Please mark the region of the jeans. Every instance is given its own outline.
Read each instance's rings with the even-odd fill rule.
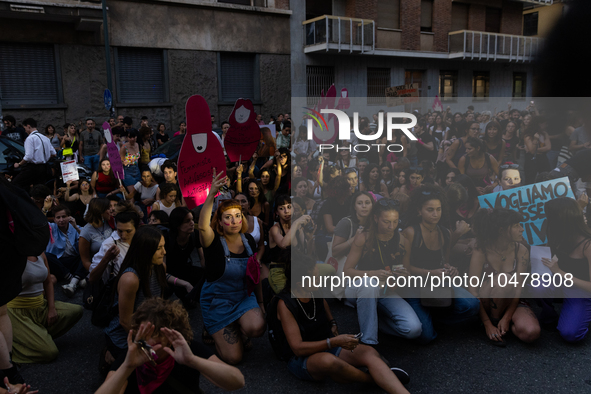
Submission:
[[[589,326],[591,322],[591,294],[581,289],[574,287],[562,287],[558,288],[551,285],[547,288],[541,286],[528,288],[529,293],[533,298],[537,298],[538,304],[543,308],[539,318],[541,324],[552,322],[558,317],[558,323],[557,328],[562,338],[568,342],[577,342],[583,340],[589,331]],[[559,317],[552,304],[553,299],[563,297],[563,304]]]
[[[433,318],[445,324],[455,324],[464,323],[477,318],[480,310],[480,301],[462,287],[453,287],[454,296],[451,308],[431,308],[422,306],[420,298],[407,298],[406,300],[415,312],[422,324],[422,332],[417,341],[423,344],[427,344],[436,338],[437,334],[433,325]]]
[[[90,155],[84,156],[84,165],[88,167],[92,172],[97,171],[100,159],[98,154],[94,155]]]
[[[418,338],[421,334],[421,322],[412,308],[406,301],[397,294],[393,294],[385,296],[380,295],[382,289],[378,287],[357,287],[354,286],[346,288],[345,294],[351,303],[357,307],[357,313],[360,330],[363,335],[361,341],[366,344],[374,345],[378,344],[378,329],[387,334],[409,339]]]
[[[80,279],[85,278],[88,273],[83,264],[79,255],[75,256],[63,256],[59,258],[55,255],[50,253],[46,253],[46,255],[51,274],[52,273],[55,275],[58,281],[65,279],[69,274],[80,277]]]
[[[556,168],[557,164],[558,156],[559,158],[560,151],[551,150],[546,153],[546,155],[550,165],[551,170],[552,169]]]

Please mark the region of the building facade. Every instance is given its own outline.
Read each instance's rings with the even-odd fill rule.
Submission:
[[[318,95],[334,82],[338,89],[346,87],[352,97],[368,97],[368,105],[385,106],[385,88],[412,83],[418,85],[420,97],[440,97],[443,103],[453,103],[456,97],[472,97],[476,107],[491,97],[506,97],[520,101],[532,96],[533,59],[542,42],[538,37],[524,36],[522,23],[524,6],[534,3],[544,5],[551,1],[479,0],[291,0],[292,18],[292,95],[299,97]]]
[[[257,112],[267,117],[288,111],[290,102],[290,12],[288,0],[157,0],[145,1],[107,0],[107,8],[112,80],[113,103],[117,113],[132,117],[137,127],[140,116],[148,116],[151,126],[161,121],[172,131],[178,130],[178,125],[185,117],[185,102],[192,94],[199,94],[205,97],[218,124],[228,118],[236,99],[242,97],[252,99]],[[109,115],[103,104],[103,92],[108,87],[101,1],[53,0],[0,0],[0,93],[3,115],[11,114],[21,121],[27,117],[35,117],[42,126],[50,123],[59,128],[66,122],[76,122],[92,116],[101,121]]]

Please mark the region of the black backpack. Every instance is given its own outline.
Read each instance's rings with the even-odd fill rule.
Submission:
[[[19,254],[26,256],[39,256],[45,251],[50,239],[50,231],[47,219],[38,207],[33,202],[28,194],[23,190],[11,184],[3,178],[0,178],[0,200],[7,209],[10,215],[9,220],[9,225],[13,231],[15,239],[14,247]]]

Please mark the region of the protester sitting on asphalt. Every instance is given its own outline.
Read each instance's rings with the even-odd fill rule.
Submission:
[[[55,360],[58,355],[58,349],[53,340],[68,332],[81,318],[83,313],[83,308],[79,305],[55,301],[53,284],[50,278],[50,272],[46,257],[44,253],[40,256],[29,256],[25,270],[22,276],[23,287],[21,293],[14,299],[8,303],[8,311],[13,328],[13,337],[12,360],[17,363],[46,363]]]
[[[144,214],[145,221],[148,216],[148,208],[151,207],[156,200],[156,196],[158,185],[154,180],[149,168],[144,166],[141,170],[141,181],[136,183],[133,190],[125,196],[127,200],[131,200],[135,198],[135,204],[141,209]]]
[[[300,257],[286,272],[288,278],[285,289],[271,303],[268,310],[272,317],[268,317],[270,329],[276,342],[277,354],[286,361],[288,370],[300,380],[319,381],[329,377],[339,383],[354,383],[359,382],[376,384],[388,393],[408,393],[403,384],[409,381],[408,373],[398,368],[390,368],[373,347],[361,344],[358,336],[347,334],[339,335],[337,325],[325,300],[314,296],[315,289],[311,283],[302,283],[301,278],[319,276],[318,270],[314,260],[306,257]]]
[[[399,265],[409,266],[410,245],[404,236],[399,233],[398,229],[400,210],[400,205],[397,200],[381,199],[373,205],[371,214],[370,225],[355,237],[344,266],[344,274],[352,278],[356,276],[376,276],[383,283],[391,276],[408,275],[408,271]],[[368,284],[359,286],[347,282],[345,292],[347,303],[357,307],[357,316],[361,332],[365,335],[360,341],[369,345],[378,345],[378,327],[387,334],[409,339],[418,338],[421,334],[421,322],[412,307],[397,293],[397,289],[389,286],[384,288],[375,287]]]
[[[247,265],[257,264],[253,269],[259,269],[258,264],[252,256],[256,250],[256,244],[250,234],[244,234],[248,229],[248,224],[241,214],[242,207],[237,200],[222,201],[211,220],[214,199],[219,190],[226,182],[221,173],[216,174],[215,168],[212,185],[199,217],[199,230],[201,244],[204,248],[206,281],[201,292],[201,308],[205,329],[212,335],[220,358],[231,364],[237,364],[242,360],[244,351],[251,347],[250,338],[263,336],[265,329],[265,322],[259,306],[264,300],[255,298],[252,292],[255,287],[253,281],[247,279]]]
[[[180,192],[177,187],[175,183],[165,183],[160,186],[160,199],[153,203],[152,210],[161,210],[165,212],[170,216],[171,212],[178,206],[177,203]]]
[[[101,279],[105,284],[111,275],[118,275],[120,268],[129,248],[134,235],[140,224],[140,217],[130,202],[120,202],[116,208],[116,230],[107,238],[102,243],[98,252],[93,256],[91,265],[89,269],[89,282],[95,282]]]
[[[87,275],[87,271],[82,263],[78,249],[79,243],[79,234],[81,230],[76,224],[75,220],[70,215],[70,211],[65,205],[59,205],[53,208],[54,218],[54,222],[49,224],[50,227],[51,237],[46,249],[46,254],[51,272],[54,274],[58,281],[65,280],[69,282],[61,287],[68,297],[72,297],[77,287],[85,287],[84,279]]]
[[[335,227],[332,243],[332,257],[338,261],[338,268],[336,273],[339,277],[343,271],[345,261],[351,249],[356,235],[360,234],[364,228],[368,228],[370,224],[372,207],[375,202],[373,196],[366,192],[358,192],[352,196],[351,201],[350,215],[340,220]],[[344,286],[342,286],[334,293],[337,297],[342,298],[344,294]]]
[[[473,228],[476,235],[477,246],[472,255],[469,273],[470,277],[484,278],[484,282],[475,287],[470,281],[470,292],[480,299],[480,317],[484,325],[487,336],[494,345],[503,347],[507,345],[502,338],[511,331],[521,340],[527,343],[535,341],[540,336],[540,327],[535,315],[528,304],[520,298],[522,291],[521,286],[510,285],[506,287],[499,286],[499,276],[505,276],[510,281],[513,274],[520,279],[522,274],[529,273],[529,250],[522,244],[524,228],[521,226],[522,216],[516,211],[501,208],[497,209],[481,209],[474,215]]]
[[[64,202],[68,205],[77,224],[81,226],[87,225],[84,219],[84,215],[87,213],[89,203],[92,198],[96,198],[97,196],[92,187],[90,182],[86,179],[82,179],[79,183],[78,192],[70,195],[71,181],[66,182],[66,189],[64,197]]]
[[[167,213],[163,211],[159,210],[155,210],[157,211],[152,211],[148,217],[148,224],[151,225],[157,225],[168,226],[169,217]]]
[[[95,171],[92,176],[91,183],[92,187],[96,192],[99,197],[103,198],[113,194],[121,194],[120,181],[116,180],[113,172],[111,166],[111,164],[108,158],[100,160],[99,170]]]
[[[113,217],[115,212],[109,200],[105,198],[97,198],[90,201],[88,211],[85,216],[87,223],[81,231],[79,241],[79,246],[80,256],[85,269],[89,270],[94,256],[100,249],[102,244],[112,233],[115,227]]]
[[[110,364],[115,360],[124,355],[127,348],[127,338],[132,322],[132,314],[144,300],[153,297],[161,297],[167,282],[164,264],[164,257],[166,253],[164,245],[164,238],[159,230],[150,226],[143,226],[136,231],[123,261],[117,277],[116,305],[118,312],[105,330],[107,344],[101,356],[99,369],[105,373],[107,367],[105,363]]]
[[[563,339],[569,342],[580,342],[588,335],[591,318],[591,282],[590,278],[591,266],[591,230],[585,223],[580,207],[575,200],[567,197],[559,197],[544,203],[548,227],[547,232],[548,243],[555,258],[549,259],[543,258],[542,262],[550,269],[553,275],[559,275],[562,279],[563,286],[557,288],[552,282],[548,287],[542,286],[533,289],[536,296],[540,298],[542,309],[540,320],[544,326],[557,329]],[[559,316],[556,312],[552,303],[555,298],[562,298],[562,306]],[[566,282],[569,277],[573,280],[571,286]]]
[[[423,277],[444,275],[451,277],[460,276],[457,267],[452,266],[449,257],[451,248],[460,237],[471,229],[465,222],[458,223],[454,233],[441,225],[443,216],[447,219],[448,211],[444,190],[435,185],[424,185],[411,192],[408,214],[411,218],[406,229],[402,233],[410,245],[410,259],[405,267],[411,275],[418,275]],[[405,298],[416,313],[422,324],[422,332],[417,341],[424,344],[429,343],[437,337],[433,321],[440,321],[446,324],[458,324],[476,320],[480,306],[479,300],[474,297],[463,287],[453,286],[447,292],[451,298],[445,307],[438,305],[442,300],[430,300],[428,296],[435,297],[435,294],[424,295],[419,288],[408,287],[404,292]]]
[[[170,230],[165,234],[166,262],[166,268],[168,273],[178,278],[172,289],[176,295],[183,303],[187,309],[195,308],[198,304],[199,297],[204,277],[204,271],[202,267],[194,265],[191,256],[193,251],[197,251],[201,261],[204,261],[203,250],[199,241],[199,235],[195,233],[195,224],[193,214],[187,207],[177,207],[171,213],[169,220],[169,226]]]
[[[174,394],[203,392],[199,385],[199,379],[201,375],[215,385],[227,391],[237,390],[244,386],[244,377],[238,369],[223,362],[207,347],[193,339],[193,334],[187,313],[178,301],[173,302],[153,297],[143,302],[132,316],[131,329],[127,337],[128,352],[111,365],[111,369],[105,382],[94,394],[133,393],[159,393]],[[145,343],[147,347],[141,347]]]

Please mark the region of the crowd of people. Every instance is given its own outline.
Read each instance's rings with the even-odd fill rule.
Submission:
[[[461,112],[414,112],[418,122],[412,130],[416,141],[397,129],[391,142],[382,137],[377,142],[402,144],[403,150],[395,154],[383,149],[355,152],[356,136],[342,143],[339,150],[322,149],[307,138],[306,119],[294,120],[286,113],[270,120],[277,131],[274,139],[259,114],[262,141],[253,157],[240,163],[227,162],[225,174],[215,168],[207,201],[191,211],[187,208],[177,182],[176,161],[151,157],[155,149],[171,138],[162,122],[153,130],[144,116],[137,131],[130,117],[108,118],[124,166],[125,180],[115,178],[103,136],[94,119],[63,126],[63,134],[48,124],[41,133],[34,118],[19,123],[8,114],[3,135],[24,143],[25,153],[18,176],[2,178],[2,189],[29,193],[30,204],[49,220],[49,240],[42,254],[23,256],[22,289],[0,309],[0,368],[11,383],[25,383],[14,363],[52,362],[59,354],[53,340],[74,328],[82,316],[83,306],[54,300],[55,287],[70,298],[82,291],[85,307],[92,308],[93,323],[104,328],[104,347],[99,360],[106,381],[97,392],[197,392],[200,374],[227,391],[243,387],[244,378],[236,366],[253,346],[251,339],[268,334],[273,349],[294,376],[303,380],[320,380],[329,377],[338,382],[373,382],[389,393],[404,393],[409,377],[405,371],[387,364],[380,355],[380,335],[393,335],[424,345],[437,339],[436,323],[464,326],[480,321],[488,342],[502,347],[509,332],[524,342],[535,342],[544,326],[555,328],[570,343],[586,337],[591,319],[591,231],[586,223],[591,185],[591,135],[580,116],[573,112],[560,130],[548,126],[548,120],[531,104],[523,110],[477,113],[470,107]],[[509,209],[480,207],[478,196],[565,176],[569,177],[576,199],[561,197],[545,203],[548,244],[559,258],[543,262],[555,275],[574,275],[574,288],[556,287],[530,301],[521,291],[498,288],[487,282],[483,286],[442,288],[437,297],[412,288],[342,286],[332,290],[315,288],[301,279],[305,276],[374,276],[385,282],[390,276],[469,275],[494,279],[497,275],[531,272],[529,246],[523,239],[522,215]],[[349,318],[359,322],[360,335],[341,333],[329,307],[335,301],[351,307]],[[59,162],[71,158],[89,168],[91,177],[63,183]],[[360,134],[376,134],[379,112],[359,121]],[[200,309],[204,327],[190,327],[187,311]],[[560,314],[555,311],[552,300],[566,297]],[[222,144],[230,125],[223,121],[219,140]],[[540,317],[533,312],[532,302],[543,308]],[[186,134],[186,123],[180,122],[178,134]],[[201,341],[194,341],[194,332],[201,333]],[[47,165],[55,155],[58,165]]]

